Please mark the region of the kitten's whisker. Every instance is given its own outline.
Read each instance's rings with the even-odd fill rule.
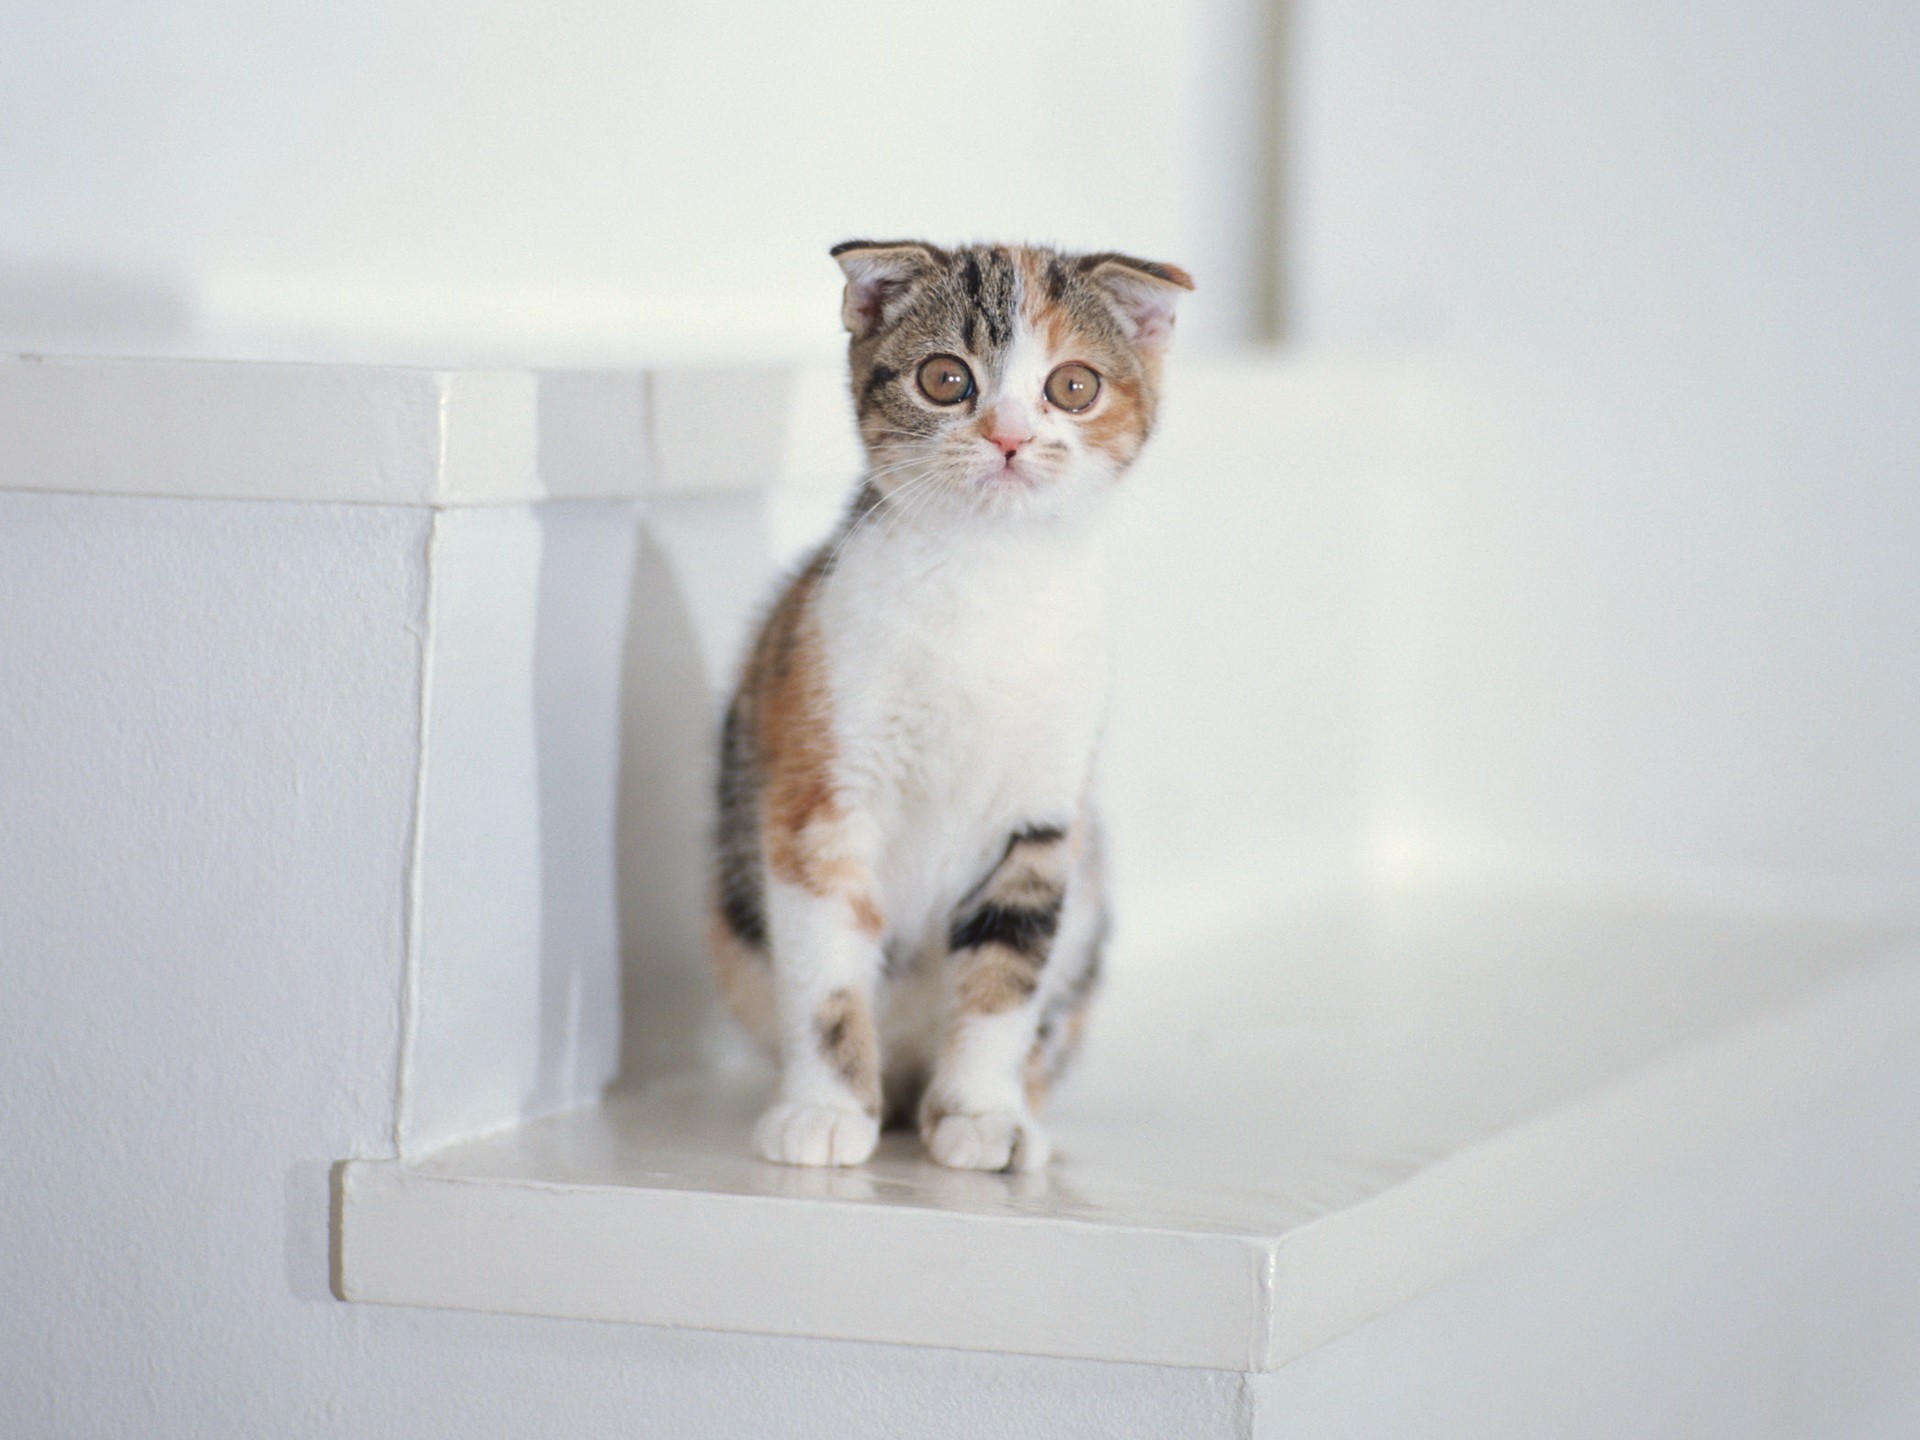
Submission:
[[[882,539],[889,540],[915,517],[934,504],[951,475],[950,468],[936,460],[930,460],[925,474],[918,481],[899,487],[894,493],[896,500]]]
[[[912,519],[932,506],[939,494],[939,487],[921,488],[920,493],[911,497],[914,503],[902,505],[898,513],[892,520],[882,538],[888,540]],[[931,562],[922,573],[930,573],[935,562]],[[945,471],[937,472],[940,479],[946,478]]]
[[[871,432],[873,436],[885,438],[908,439],[924,443],[932,438],[937,431],[918,431],[896,426],[890,426]],[[862,438],[871,438],[865,431]]]
[[[915,464],[922,467],[921,472],[891,490],[882,493],[878,501],[853,519],[828,556],[826,567],[830,572],[842,552],[860,530],[886,507],[934,478],[937,473],[929,462],[921,461]],[[869,480],[875,475],[890,472],[871,468],[868,473]],[[905,462],[892,469],[896,472],[908,468]]]
[[[925,473],[915,480],[896,489],[891,496],[893,513],[887,520],[882,539],[889,540],[909,515],[930,502],[939,489],[939,482],[945,478],[943,470],[931,466]]]

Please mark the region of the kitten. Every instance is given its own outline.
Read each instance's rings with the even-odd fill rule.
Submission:
[[[1096,527],[1107,498],[1150,434],[1176,296],[1193,285],[1182,269],[1114,254],[1068,255],[1041,248],[850,241],[832,251],[844,271],[853,402],[870,469],[840,529],[783,589],[748,656],[722,732],[713,952],[732,1011],[781,1062],[779,1098],[759,1120],[753,1143],[764,1158],[802,1165],[857,1165],[872,1154],[882,1121],[913,1118],[933,1159],[954,1168],[1039,1170],[1050,1150],[1033,1113],[1077,1040],[1098,972],[1106,915],[1093,780],[1107,674]]]

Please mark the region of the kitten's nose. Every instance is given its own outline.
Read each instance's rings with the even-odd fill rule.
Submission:
[[[1024,406],[1008,401],[1004,401],[990,409],[981,417],[980,427],[985,439],[1001,453],[1005,462],[1010,463],[1021,449],[1034,438],[1034,419]]]

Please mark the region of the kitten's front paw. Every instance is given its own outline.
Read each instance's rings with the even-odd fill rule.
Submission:
[[[769,1161],[803,1166],[856,1165],[868,1160],[876,1146],[879,1130],[877,1119],[863,1113],[817,1104],[779,1102],[764,1112],[755,1127],[754,1144],[757,1153]]]
[[[938,1116],[924,1135],[927,1148],[934,1161],[951,1168],[993,1171],[1037,1172],[1047,1165],[1051,1150],[1044,1132],[1031,1115],[1014,1111],[994,1111],[977,1114],[950,1113]]]

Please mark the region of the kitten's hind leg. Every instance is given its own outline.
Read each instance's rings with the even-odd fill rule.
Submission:
[[[1027,1074],[1049,989],[1046,971],[1058,940],[1079,941],[1062,931],[1081,928],[1086,899],[1068,894],[1073,855],[1068,832],[1056,826],[1036,826],[1012,835],[1002,859],[984,882],[960,904],[952,923],[953,1020],[920,1110],[920,1132],[932,1158],[953,1168],[1032,1171],[1045,1167],[1051,1148],[1028,1103]]]
[[[755,1149],[767,1160],[800,1165],[854,1165],[869,1158],[878,1140],[880,1104],[880,1054],[873,1014],[872,991],[880,954],[873,925],[862,925],[858,907],[839,894],[820,895],[776,879],[768,887],[781,1076],[778,1100],[762,1115],[755,1129]]]

